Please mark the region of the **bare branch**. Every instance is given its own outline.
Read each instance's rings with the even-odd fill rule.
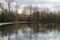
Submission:
[[[4,13],[5,11],[3,5],[0,3],[0,8],[1,8]]]
[[[19,7],[21,6],[17,4],[19,3],[16,3],[16,12],[17,12]]]
[[[8,2],[8,0],[4,0],[7,2]]]
[[[9,0],[4,0],[6,1],[8,5],[9,12],[10,14],[10,7],[11,1]]]

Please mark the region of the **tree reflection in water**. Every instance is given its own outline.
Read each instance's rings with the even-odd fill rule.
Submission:
[[[18,31],[22,29],[22,33],[26,35],[31,35],[30,36],[29,39],[32,40],[33,36],[32,38],[32,34],[36,34],[41,32],[42,33],[47,33],[49,29],[50,31],[55,30],[56,30],[60,31],[60,24],[56,23],[48,23],[44,24],[40,23],[35,23],[33,24],[14,24],[4,25],[0,26],[0,35],[3,39],[4,40],[4,37],[7,36],[8,36],[8,40],[11,40],[11,35],[15,34],[15,40],[18,40],[17,36],[18,38]],[[29,36],[24,36],[27,37]],[[30,32],[27,32],[28,31]],[[28,33],[29,34],[27,34],[27,33]],[[36,36],[37,38],[37,35]],[[0,39],[1,39],[1,38],[0,37]],[[23,39],[24,39],[24,38],[23,37]],[[36,38],[36,40],[37,40],[37,39]]]

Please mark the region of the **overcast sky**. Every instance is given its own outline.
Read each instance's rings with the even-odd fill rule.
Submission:
[[[17,2],[19,4],[28,4],[33,3],[31,4],[36,4],[36,6],[43,7],[44,8],[48,8],[53,11],[53,10],[57,10],[60,11],[60,0],[13,0],[15,1],[11,4],[15,5],[16,3],[14,2]],[[0,1],[1,1],[2,0],[0,0]]]
[[[40,4],[42,8],[43,7],[47,7],[52,10],[60,10],[60,0],[18,0],[20,1],[15,0],[19,3],[22,4],[27,4],[31,3],[36,4]]]

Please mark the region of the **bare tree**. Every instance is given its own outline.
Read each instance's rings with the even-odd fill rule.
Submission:
[[[6,13],[6,12],[2,3],[0,3],[0,7],[3,12]]]
[[[7,11],[8,9],[10,14],[11,4],[13,1],[14,0],[2,0],[4,1],[8,4],[6,6],[8,7]],[[2,11],[6,12],[4,8],[4,6],[5,2],[4,4],[0,3],[0,7],[2,10]]]
[[[9,14],[10,12],[11,7],[10,7],[12,0],[4,0],[7,2],[8,6]]]

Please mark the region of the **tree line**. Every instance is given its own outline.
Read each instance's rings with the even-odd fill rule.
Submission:
[[[16,3],[16,5],[15,5],[15,11],[13,12],[13,11],[11,11],[11,4],[12,4],[13,0],[4,0],[7,4],[6,6],[7,6],[7,8],[4,8],[4,4],[0,3],[0,7],[3,10],[0,12],[0,22],[14,22],[14,21],[38,21],[38,22],[44,22],[45,24],[46,22],[60,22],[60,12],[57,12],[57,13],[56,12],[48,12],[48,11],[39,11],[37,7],[33,10],[33,12],[32,12],[32,5],[30,5],[30,15],[26,15],[26,12],[22,12],[22,14],[18,14],[18,9],[19,9],[20,5],[18,5],[18,3]],[[27,10],[27,13],[29,14]],[[9,8],[7,9],[7,8]]]
[[[40,11],[37,10],[35,13],[33,10],[33,13],[29,15],[24,14],[26,13],[19,14],[15,12],[10,11],[12,12],[8,13],[10,12],[5,12],[7,11],[6,9],[4,13],[2,10],[0,13],[0,22],[13,22],[17,20],[17,21],[32,21],[45,22],[60,22],[60,12],[55,13],[57,12],[52,12]],[[18,18],[19,19],[17,19],[17,18]]]

